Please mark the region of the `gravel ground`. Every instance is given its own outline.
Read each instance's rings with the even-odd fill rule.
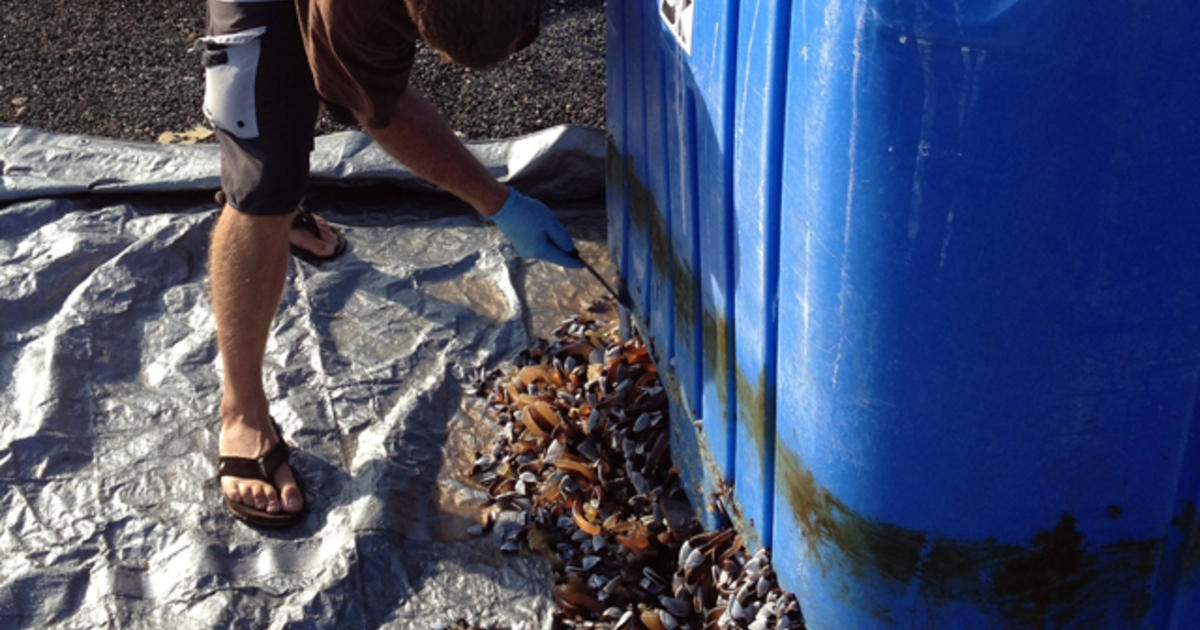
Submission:
[[[204,78],[197,53],[188,52],[192,42],[204,29],[204,0],[98,0],[66,4],[44,0],[5,3],[0,17],[0,120],[67,133],[79,133],[134,140],[154,140],[164,132],[182,132],[206,123],[200,111]],[[604,0],[546,0],[540,40],[502,66],[486,72],[471,71],[441,62],[429,49],[421,48],[412,80],[445,114],[452,128],[470,138],[503,138],[563,123],[602,126],[604,122]],[[323,114],[315,131],[323,133],[343,128]]]

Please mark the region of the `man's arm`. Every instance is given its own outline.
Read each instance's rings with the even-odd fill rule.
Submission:
[[[399,99],[388,126],[376,129],[364,128],[387,152],[417,175],[463,200],[482,214],[490,216],[501,210],[509,194],[508,188],[498,182],[468,150],[461,140],[454,134],[436,109],[415,87],[409,85]]]
[[[545,205],[499,183],[467,149],[463,143],[450,129],[440,114],[416,88],[408,86],[398,102],[388,126],[378,129],[367,128],[369,134],[391,155],[419,176],[465,201],[483,215],[491,217],[522,257],[543,259],[570,268],[582,267],[569,234]]]

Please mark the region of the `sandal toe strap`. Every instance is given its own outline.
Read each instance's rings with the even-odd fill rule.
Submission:
[[[265,481],[269,483],[273,482],[273,476],[278,467],[287,462],[288,448],[281,440],[275,444],[268,452],[257,458],[229,457],[220,457],[218,463],[218,476],[231,476]]]
[[[310,230],[316,238],[321,238],[320,229],[314,217],[310,211],[301,206],[292,223],[292,228],[304,228]]]

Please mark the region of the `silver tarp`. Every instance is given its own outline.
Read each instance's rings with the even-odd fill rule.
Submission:
[[[481,400],[464,391],[470,371],[500,364],[571,314],[583,312],[604,290],[585,272],[520,260],[496,228],[460,204],[417,183],[357,132],[318,137],[308,206],[344,230],[351,244],[343,258],[319,266],[293,261],[267,351],[266,384],[273,414],[298,450],[291,458],[311,510],[301,526],[276,534],[247,528],[225,512],[216,473],[220,371],[206,281],[206,255],[219,169],[215,146],[161,146],[57,134],[0,125],[0,562],[0,627],[128,628],[443,627],[461,617],[486,626],[544,628],[550,622],[549,569],[540,557],[500,555],[498,539],[515,522],[501,522],[489,536],[468,536],[486,494],[467,481],[474,453],[487,448],[492,434]],[[551,203],[584,253],[612,277],[604,246],[602,134],[595,130],[562,126],[532,136],[470,146],[497,176]]]

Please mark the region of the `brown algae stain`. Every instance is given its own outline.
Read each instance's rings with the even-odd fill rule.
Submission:
[[[1040,532],[1033,537],[1034,552],[1017,555],[999,567],[994,576],[994,591],[1002,600],[1015,602],[1008,606],[1007,616],[1024,625],[1035,627],[1049,618],[1055,625],[1060,627],[1070,622],[1078,611],[1070,605],[1080,599],[1080,593],[1099,576],[1094,572],[1085,570],[1090,562],[1084,544],[1084,535],[1078,531],[1076,520],[1070,514],[1065,514],[1053,530]]]
[[[834,549],[848,561],[851,574],[862,577],[869,570],[876,570],[897,581],[908,582],[916,574],[926,534],[868,520],[851,510],[825,489],[817,484],[811,472],[801,465],[797,457],[786,449],[778,449],[776,464],[776,482],[786,490],[786,496],[794,517],[803,532],[809,556],[819,564],[823,574],[828,574],[835,560],[829,553]]]
[[[661,209],[658,205],[654,194],[641,180],[637,174],[635,164],[632,158],[626,156],[624,175],[628,188],[630,222],[633,229],[646,235],[648,240],[652,264],[652,272],[660,278],[665,278],[672,270],[672,244],[670,240],[670,232]]]
[[[1148,588],[1164,541],[1157,539],[1089,545],[1074,516],[1065,513],[1056,524],[1037,533],[1028,547],[1002,543],[994,539],[964,540],[940,536],[874,520],[857,513],[817,483],[812,473],[787,448],[779,448],[776,455],[777,485],[783,489],[794,519],[803,534],[808,556],[820,567],[823,575],[845,571],[858,580],[873,583],[882,578],[894,585],[917,583],[917,593],[934,608],[938,602],[966,602],[1004,618],[1014,628],[1092,627],[1108,617],[1139,621],[1150,611]],[[855,605],[868,605],[854,599],[851,592],[846,599]]]
[[[700,497],[704,495],[702,480],[706,477],[710,478],[711,471],[706,470],[702,458],[699,462],[693,457],[673,457],[673,464],[681,471],[680,480],[688,487],[688,497]],[[672,421],[670,425],[672,432],[672,441],[671,446],[672,454],[688,452],[692,446],[699,446],[702,441],[694,439],[695,435],[685,435],[685,430],[694,432],[689,423]]]
[[[673,311],[676,327],[682,329],[693,329],[697,320],[697,311],[700,307],[698,282],[695,271],[689,261],[681,257],[674,257],[672,271],[674,295],[674,307]]]
[[[767,442],[775,423],[775,386],[767,381],[766,374],[761,372],[753,385],[741,370],[736,369],[736,387],[740,420],[754,441],[761,462],[767,462],[769,452]]]
[[[705,363],[711,378],[707,379],[719,384],[716,388],[722,409],[722,416],[725,416],[729,405],[727,390],[724,384],[729,382],[732,357],[730,349],[730,332],[728,322],[725,318],[716,315],[707,309],[704,309],[702,319],[702,335]]]
[[[715,382],[724,383],[730,377],[729,327],[725,318],[702,306],[697,314],[699,280],[690,261],[675,255],[664,216],[653,194],[637,175],[632,157],[625,156],[609,159],[622,161],[623,166],[619,168],[610,164],[610,171],[620,171],[619,177],[628,184],[630,228],[648,235],[653,271],[657,274],[671,273],[674,287],[674,317],[678,328],[691,329],[700,321],[702,343],[705,350],[705,362]],[[728,405],[724,388],[718,387],[722,403]],[[609,152],[614,154],[617,150],[610,145]]]
[[[623,191],[625,188],[625,162],[610,133],[606,138],[606,161],[605,159],[607,188],[611,192],[615,189]]]
[[[1179,516],[1172,520],[1172,524],[1180,530],[1183,535],[1183,541],[1181,549],[1181,574],[1183,582],[1189,584],[1195,580],[1200,579],[1200,516],[1194,502],[1186,502]]]
[[[1132,595],[1127,598],[1124,609],[1122,612],[1122,619],[1131,623],[1135,623],[1145,618],[1150,612],[1153,606],[1153,598],[1148,591],[1144,591]]]
[[[616,157],[609,160],[620,160],[620,165],[609,165],[610,174],[618,171],[621,182],[628,184],[629,212],[631,227],[648,235],[653,272],[661,277],[670,272],[674,285],[674,315],[677,327],[692,328],[697,320],[697,280],[695,272],[687,259],[674,255],[670,232],[663,213],[653,194],[637,175],[632,157]],[[611,144],[609,150],[610,155],[617,151]]]

